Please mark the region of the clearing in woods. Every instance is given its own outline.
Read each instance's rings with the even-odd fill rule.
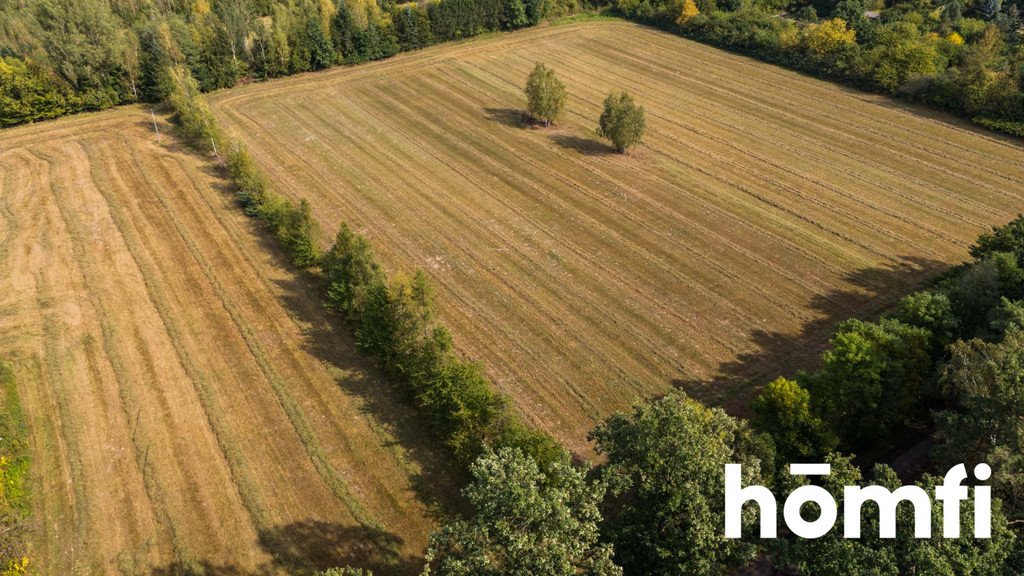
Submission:
[[[937,271],[966,258],[966,248],[980,231],[1011,218],[1024,207],[1024,151],[1019,144],[955,121],[636,25],[614,21],[547,27],[433,48],[364,66],[284,79],[220,93],[212,98],[216,114],[247,141],[259,162],[288,196],[307,198],[329,234],[344,220],[372,239],[387,266],[426,269],[438,286],[442,317],[467,356],[484,361],[496,383],[531,420],[577,450],[586,450],[585,435],[600,418],[636,399],[662,392],[675,382],[705,400],[739,409],[765,380],[813,362],[838,318],[873,315]],[[592,134],[606,92],[627,88],[647,110],[646,144],[628,156],[619,156]],[[524,79],[538,60],[555,68],[570,92],[565,116],[554,129],[526,129],[520,126]]]
[[[416,419],[388,382],[362,366],[348,337],[330,331],[309,280],[285,272],[282,260],[235,205],[208,164],[167,137],[156,143],[148,110],[133,107],[4,131],[0,136],[0,322],[0,356],[13,362],[30,432],[34,529],[29,552],[41,574],[176,574],[205,569],[220,574],[281,573],[349,562],[401,574],[412,573],[433,524],[426,486],[447,487]]]

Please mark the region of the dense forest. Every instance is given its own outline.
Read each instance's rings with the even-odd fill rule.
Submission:
[[[555,5],[549,0],[441,0],[427,3],[357,0],[336,4],[331,0],[0,0],[0,127],[51,118],[80,111],[99,110],[122,103],[158,100],[164,91],[156,85],[167,61],[184,62],[204,92],[245,82],[326,68],[339,63],[352,63],[389,57],[395,53],[490,31],[514,29],[532,25],[553,12],[574,9],[574,5]],[[171,45],[175,54],[165,53]]]
[[[882,93],[897,95],[950,110],[988,127],[1024,137],[1024,35],[1021,0],[617,0],[616,8],[626,17],[662,27],[690,37],[808,73]]]
[[[782,65],[879,92],[898,95],[954,111],[990,128],[1024,136],[1024,35],[1020,0],[435,0],[397,4],[390,0],[73,0],[0,0],[0,127],[133,102],[158,100],[161,90],[155,85],[168,57],[160,47],[174,45],[173,61],[184,61],[204,92],[263,79],[388,57],[399,52],[486,32],[530,27],[545,18],[590,9],[605,10]]]

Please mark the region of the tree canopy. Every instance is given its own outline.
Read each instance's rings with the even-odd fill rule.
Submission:
[[[530,116],[536,121],[548,125],[556,121],[563,111],[567,95],[565,87],[553,70],[548,68],[542,63],[537,63],[527,79],[525,90],[527,98],[527,106]]]
[[[448,525],[433,535],[427,553],[427,563],[422,576],[619,576],[623,571],[612,562],[612,547],[599,541],[600,504],[606,489],[602,482],[586,480],[584,471],[565,463],[557,463],[542,470],[533,459],[516,449],[505,448],[482,456],[471,466],[472,483],[462,491],[474,509],[473,516]]]
[[[623,91],[618,93],[611,93],[605,98],[603,111],[600,117],[598,131],[599,135],[609,139],[618,152],[623,153],[640,143],[646,127],[644,108],[636,104],[628,92]]]
[[[616,559],[628,574],[665,574],[718,576],[742,565],[751,559],[756,551],[755,545],[739,540],[724,539],[724,466],[728,463],[743,464],[744,484],[764,484],[763,471],[771,467],[774,459],[769,442],[753,433],[743,421],[732,418],[719,409],[707,408],[680,391],[674,390],[663,398],[637,404],[631,412],[612,415],[592,433],[597,452],[607,458],[604,472],[612,491],[619,496],[609,514],[607,532],[615,547]],[[749,507],[745,511],[744,526],[753,526],[755,510]]]

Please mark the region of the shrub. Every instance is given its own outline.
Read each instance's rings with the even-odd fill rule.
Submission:
[[[822,420],[812,412],[810,393],[793,380],[779,378],[767,385],[762,393],[754,402],[752,406],[755,416],[752,422],[755,428],[772,436],[774,440],[779,463],[807,461],[814,461],[834,449],[839,441],[827,428]]]

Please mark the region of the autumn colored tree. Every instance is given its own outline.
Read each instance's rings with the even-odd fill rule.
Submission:
[[[684,0],[678,16],[675,21],[677,25],[683,25],[690,21],[695,16],[701,13],[695,1],[696,0]]]
[[[839,18],[833,18],[808,28],[805,37],[805,43],[807,51],[821,59],[835,54],[856,44],[856,32],[848,27],[846,21]]]

